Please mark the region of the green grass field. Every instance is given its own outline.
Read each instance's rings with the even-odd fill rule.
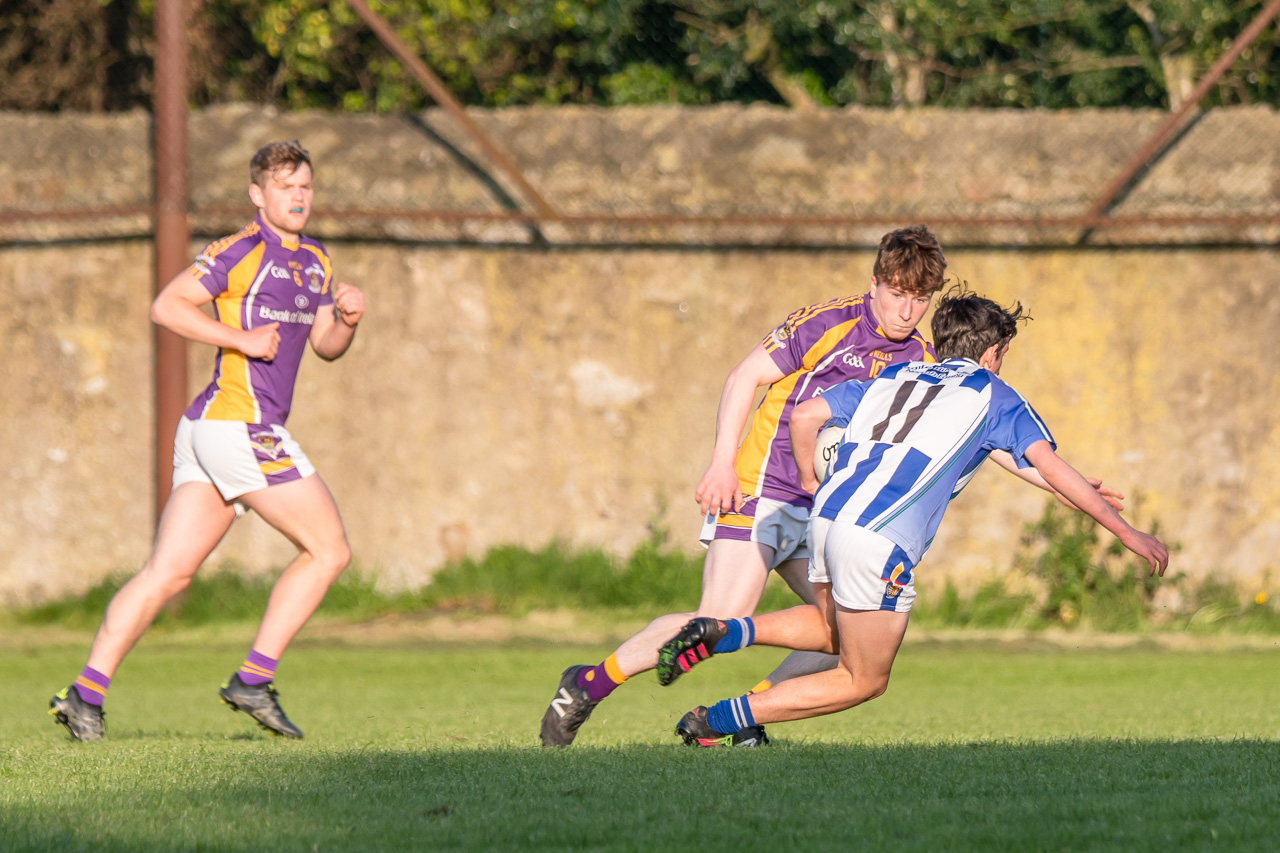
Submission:
[[[153,632],[126,663],[111,687],[105,744],[73,744],[45,713],[48,695],[74,678],[88,646],[88,634],[10,629],[0,635],[0,850],[670,849],[1137,850],[1275,850],[1280,843],[1280,646],[1264,643],[1167,650],[1146,641],[1115,649],[1061,647],[1042,638],[1003,641],[909,636],[885,697],[838,716],[770,727],[773,745],[761,750],[694,750],[681,747],[671,728],[688,707],[741,692],[771,668],[781,653],[763,648],[716,659],[667,689],[643,675],[600,706],[572,749],[546,752],[537,747],[537,724],[564,665],[597,661],[613,647],[604,637],[587,646],[554,644],[547,626],[504,631],[502,643],[472,638],[482,632],[462,621],[427,635],[399,627],[367,632],[310,627],[284,661],[277,677],[284,707],[308,735],[301,743],[272,739],[217,701],[216,686],[235,668],[253,631],[249,624]]]

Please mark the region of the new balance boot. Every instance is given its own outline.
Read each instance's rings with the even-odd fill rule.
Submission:
[[[574,740],[578,730],[591,714],[597,703],[591,702],[586,690],[578,685],[577,678],[579,672],[590,667],[583,665],[575,665],[566,669],[562,674],[557,691],[541,721],[540,737],[544,747],[569,746]]]

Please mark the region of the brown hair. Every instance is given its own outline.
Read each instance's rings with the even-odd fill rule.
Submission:
[[[251,182],[261,187],[278,170],[285,170],[286,174],[290,174],[304,164],[312,166],[308,152],[302,147],[299,141],[295,141],[270,143],[257,151],[250,161],[250,170]]]
[[[938,359],[967,358],[976,362],[991,346],[1007,344],[1017,333],[1019,322],[1032,319],[1018,301],[1008,308],[1003,308],[993,301],[971,292],[961,283],[946,293],[937,304],[932,320],[932,335]]]
[[[929,296],[943,287],[947,280],[944,276],[946,261],[938,240],[922,224],[889,232],[882,238],[872,272],[879,283],[897,287],[912,295]]]

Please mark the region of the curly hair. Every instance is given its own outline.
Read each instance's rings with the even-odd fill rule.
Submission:
[[[991,346],[1007,344],[1017,334],[1019,322],[1032,319],[1018,301],[1008,308],[1003,308],[995,302],[971,292],[963,282],[950,290],[940,299],[935,309],[931,324],[934,346],[939,360],[967,358],[977,362]]]
[[[924,225],[917,225],[890,232],[882,237],[873,269],[878,282],[898,287],[912,295],[928,296],[941,289],[948,282],[944,275],[947,264],[938,240]]]

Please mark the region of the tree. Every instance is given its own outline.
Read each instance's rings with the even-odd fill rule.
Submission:
[[[606,0],[370,0],[371,5],[465,103],[474,105],[771,102],[804,109],[832,105],[983,107],[1174,107],[1264,5],[1262,0]],[[342,0],[205,0],[193,7],[190,29],[191,100],[196,104],[249,100],[295,108],[312,107],[381,112],[418,109],[430,101]],[[7,0],[0,16],[0,108],[118,110],[150,104],[153,0]],[[1280,30],[1273,22],[1208,96],[1205,104],[1280,103]]]

